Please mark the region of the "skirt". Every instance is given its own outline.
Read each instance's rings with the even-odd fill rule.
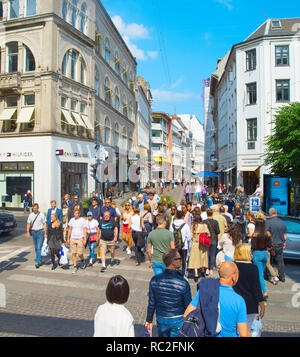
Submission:
[[[199,246],[199,244],[193,242],[192,244],[191,253],[189,261],[188,269],[193,269],[208,268],[208,249],[206,246],[202,245]]]
[[[129,229],[129,224],[123,224],[122,232],[128,234],[126,233],[131,233],[131,229]]]

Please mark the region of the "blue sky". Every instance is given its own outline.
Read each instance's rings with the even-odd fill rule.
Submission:
[[[300,7],[298,1],[288,1],[284,6],[282,1],[274,0],[197,0],[101,0],[104,6],[118,28],[129,47],[137,59],[138,65],[137,74],[143,76],[150,84],[154,99],[153,110],[174,114],[175,108],[178,115],[186,113],[195,114],[202,123],[203,120],[202,87],[203,79],[208,78],[216,68],[218,58],[222,58],[233,45],[244,40],[268,18],[300,17]]]

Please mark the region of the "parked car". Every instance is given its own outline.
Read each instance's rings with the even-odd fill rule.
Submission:
[[[17,226],[16,220],[13,214],[12,214],[5,210],[0,210],[0,234],[5,233],[9,233],[13,231]]]
[[[287,236],[286,247],[284,250],[284,259],[295,259],[300,260],[300,218],[280,216],[281,219],[285,222],[287,229]]]

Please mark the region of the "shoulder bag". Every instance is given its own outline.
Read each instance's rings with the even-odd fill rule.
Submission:
[[[211,239],[208,235],[207,233],[203,232],[199,234],[199,247],[200,249],[202,244],[203,245],[207,247],[211,247]]]
[[[89,237],[90,243],[94,243],[97,242],[97,234],[91,234],[91,230],[89,222],[88,224],[90,233]]]
[[[34,220],[30,225],[29,232],[30,236],[32,236],[32,229],[34,225],[34,224],[36,221],[36,220],[38,217],[40,213],[39,211]]]

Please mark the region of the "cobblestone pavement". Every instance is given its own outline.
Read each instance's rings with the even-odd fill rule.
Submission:
[[[45,258],[45,263],[38,271],[34,266],[34,251],[31,240],[27,240],[24,233],[26,220],[24,214],[17,214],[18,228],[13,234],[0,237],[0,282],[6,291],[6,307],[0,307],[0,337],[35,336],[51,336],[55,337],[88,336],[93,336],[93,319],[98,306],[105,302],[105,291],[109,278],[117,274],[121,274],[128,280],[131,288],[130,298],[126,306],[134,316],[136,327],[136,332],[138,336],[146,319],[148,285],[153,274],[146,262],[139,267],[135,267],[134,254],[130,257],[123,250],[123,243],[119,245],[116,251],[116,256],[120,261],[120,265],[111,267],[104,273],[100,273],[100,266],[97,262],[93,267],[78,271],[77,275],[72,275],[72,269],[64,269],[58,268],[52,272],[49,258]],[[299,262],[287,262],[286,267],[286,283],[280,283],[276,286],[267,283],[267,287],[270,297],[266,310],[263,335],[275,337],[279,336],[284,337],[300,336],[300,308],[292,307],[300,304],[300,296],[296,295],[300,290],[300,276]],[[178,203],[182,197],[182,191],[180,187],[178,190],[172,193]],[[196,286],[193,280],[189,280],[194,295],[196,291]],[[88,249],[84,254],[87,258]]]

